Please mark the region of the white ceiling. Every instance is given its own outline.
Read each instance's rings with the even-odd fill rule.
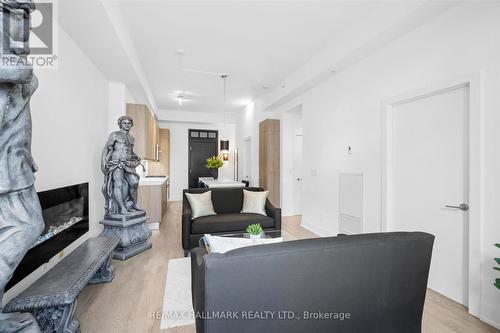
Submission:
[[[186,53],[182,60],[183,67],[215,72],[227,72],[227,110],[235,110],[245,105],[247,101],[264,92],[263,86],[272,87],[323,47],[332,36],[340,32],[351,21],[359,17],[360,12],[373,8],[375,3],[357,2],[190,2],[151,1],[140,5],[135,1],[120,3],[120,9],[126,22],[134,22],[129,31],[150,84],[159,108],[175,110],[179,107],[175,98],[178,91],[184,90],[187,101],[182,108],[191,111],[222,111],[223,89],[222,80],[216,76],[188,73],[179,70],[179,58],[175,51],[182,48]]]
[[[59,18],[64,28],[110,80],[124,82],[133,90],[138,87],[144,88],[144,78],[148,84],[158,110],[181,110],[201,112],[221,112],[223,107],[223,92],[222,79],[216,76],[181,72],[176,51],[181,48],[187,53],[182,58],[183,67],[230,74],[227,80],[227,112],[238,112],[251,100],[267,92],[263,87],[273,88],[280,84],[284,78],[326,47],[355,22],[362,22],[365,16],[384,12],[395,7],[415,8],[417,2],[345,1],[256,1],[252,2],[234,1],[137,1],[111,1],[123,20],[124,31],[119,33],[128,35],[144,75],[141,80],[127,61],[126,48],[120,47],[115,26],[109,22],[109,15],[105,15],[102,3],[98,1],[75,1],[61,2]],[[175,97],[182,90],[187,100],[180,108]],[[400,10],[402,17],[408,10]]]

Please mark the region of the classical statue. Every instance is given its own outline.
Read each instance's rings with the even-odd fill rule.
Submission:
[[[1,49],[0,60],[0,309],[1,311],[4,288],[18,265],[35,240],[40,236],[44,227],[41,208],[34,185],[36,166],[31,154],[31,130],[30,99],[37,87],[38,82],[27,60],[29,49],[28,43],[30,14],[34,8],[32,0],[0,0],[0,21],[2,25],[0,32]],[[0,313],[0,332],[38,332],[38,327],[30,314],[8,314]]]
[[[137,193],[139,181],[139,176],[136,172],[135,168],[140,165],[140,159],[133,151],[135,140],[129,132],[133,125],[133,121],[131,117],[127,116],[123,116],[118,119],[118,125],[120,130],[111,133],[102,152],[101,167],[105,177],[103,188],[103,193],[106,199],[105,210],[105,216],[122,215],[128,215],[135,211],[143,211],[137,204]]]
[[[151,248],[151,244],[148,240],[152,233],[146,224],[149,218],[144,210],[137,205],[138,186],[140,177],[136,172],[136,167],[140,165],[141,160],[133,151],[135,140],[129,132],[133,125],[133,119],[128,116],[122,116],[118,120],[119,131],[111,132],[102,153],[101,166],[105,180],[102,190],[106,200],[105,205],[105,217],[100,223],[104,225],[103,236],[116,235],[120,236],[120,241],[114,252],[113,258],[120,260],[125,260]]]

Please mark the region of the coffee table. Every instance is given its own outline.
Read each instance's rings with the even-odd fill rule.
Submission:
[[[261,239],[282,238],[284,242],[289,241],[297,240],[298,238],[287,232],[282,230],[276,230],[274,231],[264,231],[261,235]],[[250,239],[250,234],[243,232],[235,232],[237,233],[217,234],[213,234],[212,236],[226,237],[231,238],[237,238]],[[199,242],[199,246],[206,249],[208,253],[211,253],[209,246],[205,241],[205,237],[202,237]],[[249,245],[251,246],[262,245],[260,244],[256,244],[254,245]]]

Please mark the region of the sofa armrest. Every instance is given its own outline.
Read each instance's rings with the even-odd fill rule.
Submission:
[[[193,307],[196,314],[205,312],[205,267],[204,256],[208,253],[205,249],[201,247],[196,247],[191,252],[191,286]],[[204,320],[198,319],[196,323],[197,328],[197,332],[204,332]]]
[[[270,203],[270,202],[267,198],[265,208],[266,213],[268,216],[273,218],[275,226],[275,229],[280,230],[281,230],[281,208],[276,207]]]
[[[190,248],[190,241],[191,227],[192,215],[190,206],[188,201],[186,198],[185,194],[183,193],[182,216],[182,245],[184,250],[189,250]]]

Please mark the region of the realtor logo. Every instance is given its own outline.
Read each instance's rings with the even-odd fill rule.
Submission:
[[[57,39],[55,34],[56,30],[54,26],[56,3],[51,1],[35,2],[31,0],[10,0],[0,2],[0,9],[2,12],[1,28],[2,40],[2,66],[7,67],[12,67],[57,68],[56,43]]]
[[[34,55],[37,54],[53,54],[53,48],[53,3],[49,2],[37,3],[35,5],[35,10],[31,14],[31,23],[29,41],[30,53]]]

